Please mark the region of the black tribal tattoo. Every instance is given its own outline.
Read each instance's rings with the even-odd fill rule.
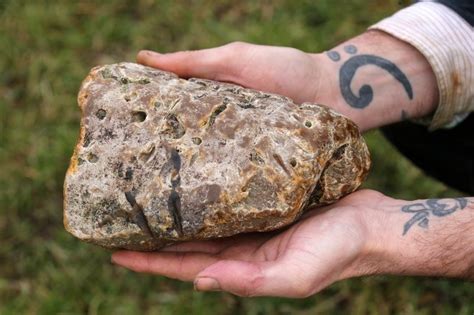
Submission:
[[[429,199],[423,202],[417,203],[412,204],[403,206],[401,210],[407,213],[414,213],[413,217],[405,223],[402,235],[405,235],[412,226],[416,224],[422,228],[428,228],[429,220],[430,216],[444,217],[457,211],[466,208],[468,202],[466,198],[455,198],[451,199]]]
[[[359,90],[358,96],[352,91],[351,86],[352,81],[358,69],[366,65],[375,65],[385,70],[389,73],[402,85],[410,100],[413,99],[413,90],[410,82],[404,73],[392,62],[384,58],[378,56],[366,54],[352,56],[344,62],[340,69],[339,76],[339,82],[341,93],[346,102],[352,107],[362,109],[369,105],[373,101],[374,92],[371,86],[365,83]],[[328,51],[327,56],[333,61],[337,62],[341,59],[341,55],[336,51]],[[353,55],[357,53],[357,48],[353,45],[348,45],[343,47],[345,52]]]
[[[327,51],[327,56],[332,60],[336,62],[340,60],[340,58],[341,58],[339,53],[335,51],[329,51],[328,53]]]
[[[351,54],[356,54],[357,52],[357,48],[353,45],[345,45],[347,46],[343,46],[345,47],[343,48],[346,53]]]

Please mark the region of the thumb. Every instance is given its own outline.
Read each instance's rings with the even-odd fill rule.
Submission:
[[[178,76],[186,78],[193,77],[197,77],[215,80],[224,80],[231,81],[233,74],[233,52],[224,46],[215,48],[191,51],[185,51],[163,54],[151,51],[145,50],[140,51],[137,56],[137,62],[142,64],[148,66],[176,73]]]
[[[309,278],[305,279],[305,275],[304,271],[294,267],[290,267],[277,261],[267,262],[251,262],[231,260],[222,260],[211,265],[199,273],[196,277],[194,283],[195,289],[199,291],[226,291],[241,296],[272,296],[295,297],[305,297],[312,294],[312,282]]]

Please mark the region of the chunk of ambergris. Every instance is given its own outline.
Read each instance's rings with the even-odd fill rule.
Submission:
[[[64,188],[64,222],[67,230],[80,239],[107,247],[140,250],[152,250],[177,241],[219,238],[245,232],[274,230],[294,222],[308,206],[331,203],[358,188],[369,170],[370,160],[368,149],[356,125],[348,119],[324,106],[307,103],[298,105],[286,97],[244,88],[236,85],[199,79],[180,79],[174,74],[131,63],[94,67],[83,83],[77,99],[82,112],[80,136],[67,172]]]

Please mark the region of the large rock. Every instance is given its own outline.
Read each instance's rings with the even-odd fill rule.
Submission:
[[[343,116],[321,105],[306,103],[299,105],[285,97],[243,88],[239,86],[200,79],[183,80],[173,74],[132,63],[122,63],[94,68],[83,82],[78,98],[82,114],[80,136],[66,176],[64,188],[64,222],[67,230],[80,239],[107,247],[141,250],[152,250],[176,241],[217,238],[244,232],[273,230],[289,224],[296,220],[307,206],[331,203],[358,188],[369,170],[370,162],[368,150],[355,124]]]

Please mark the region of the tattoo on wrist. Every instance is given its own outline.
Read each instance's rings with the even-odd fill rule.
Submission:
[[[402,235],[405,235],[412,226],[416,224],[422,228],[428,228],[429,220],[430,216],[444,217],[453,213],[459,210],[466,208],[468,202],[466,198],[453,198],[451,199],[428,199],[422,202],[406,205],[401,208],[401,211],[408,213],[414,213],[413,217],[406,222],[404,226]]]
[[[340,54],[336,51],[330,51],[326,53],[328,57],[332,60],[336,62],[340,60]]]
[[[413,99],[413,90],[410,82],[405,74],[392,62],[384,58],[378,56],[366,54],[356,55],[358,49],[353,45],[347,45],[342,48],[348,54],[354,55],[344,62],[339,71],[339,84],[342,96],[351,107],[362,109],[369,105],[373,99],[374,92],[371,86],[365,83],[359,90],[359,95],[354,94],[351,88],[351,84],[357,70],[366,65],[375,65],[385,70],[393,76],[403,87],[410,100]],[[341,55],[336,51],[332,50],[327,52],[327,55],[332,61],[337,62],[341,59]]]
[[[344,51],[349,54],[356,54],[357,52],[357,48],[353,45],[349,44],[351,45],[347,45],[343,47]]]

